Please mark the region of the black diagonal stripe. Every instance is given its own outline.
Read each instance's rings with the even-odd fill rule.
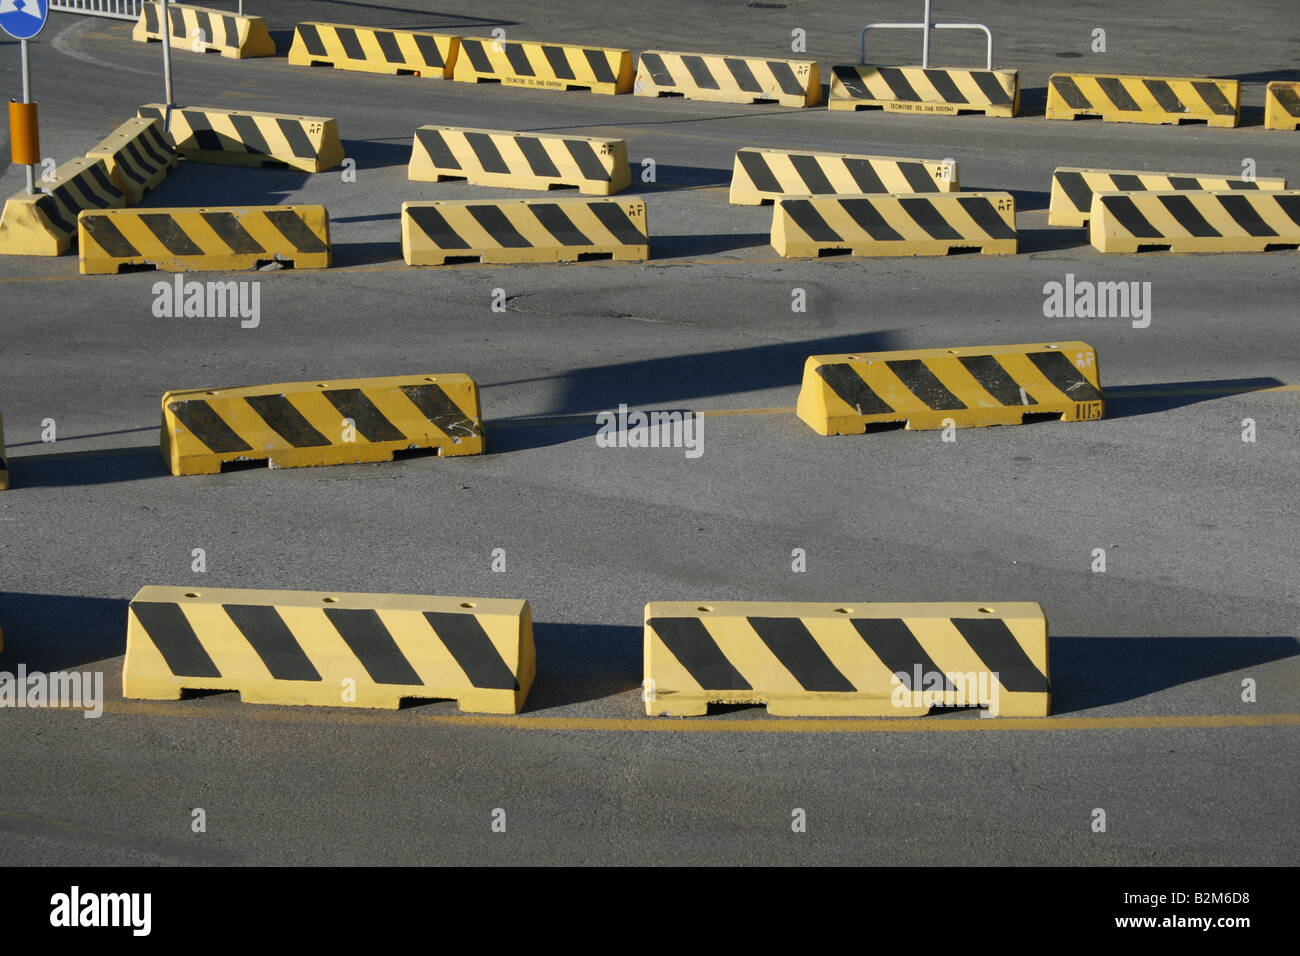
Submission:
[[[691,75],[692,80],[698,89],[715,90],[720,89],[719,83],[712,74],[702,57],[695,55],[682,54],[681,59],[683,64]]]
[[[250,153],[262,156],[271,156],[272,150],[257,121],[254,117],[243,114],[230,114],[229,119],[235,130],[237,138]]]
[[[485,172],[499,174],[510,173],[509,167],[502,157],[492,138],[489,134],[466,131],[464,135],[480,166]]]
[[[1274,195],[1271,198],[1286,215],[1298,226],[1300,226],[1300,196],[1290,195]]]
[[[51,195],[46,194],[39,196],[34,204],[60,231],[70,233],[77,231],[77,220],[66,215],[67,209]],[[106,217],[94,217],[101,220]]]
[[[151,125],[144,136],[139,141],[143,152],[155,163],[160,167],[171,165],[173,152],[163,133],[158,125]]]
[[[743,59],[724,57],[724,62],[741,91],[752,93],[763,93],[763,87],[754,76],[747,63]]]
[[[478,204],[465,207],[470,214],[484,229],[498,245],[504,248],[526,248],[534,245],[518,231],[499,206]]]
[[[872,94],[866,85],[862,76],[854,66],[834,66],[832,70],[833,75],[844,87],[853,98],[872,98]]]
[[[203,17],[206,21],[206,29],[202,30],[200,41],[211,46],[220,45],[221,41],[217,39],[218,35],[217,29],[220,23],[221,15],[210,12],[203,13],[195,11],[196,23]],[[221,33],[223,37],[225,32],[223,27]]]
[[[491,74],[495,71],[481,40],[466,38],[462,38],[461,47],[461,52],[467,55],[475,71],[481,73]]]
[[[239,254],[256,254],[267,252],[264,248],[242,225],[235,214],[231,212],[204,212],[200,214],[204,221],[233,252]]]
[[[823,194],[834,194],[836,190],[825,174],[817,157],[803,154],[790,154],[789,159],[795,171],[799,175],[805,186],[807,192],[814,195]]]
[[[164,213],[154,214],[139,213],[139,219],[171,254],[179,256],[200,256],[204,254],[204,250],[192,240],[172,215]]]
[[[278,395],[259,395],[247,396],[244,400],[266,423],[272,429],[289,444],[295,448],[331,446],[331,441],[314,428],[311,424],[288,399],[284,394]]]
[[[424,611],[424,616],[432,626],[441,642],[464,672],[473,687],[486,689],[519,690],[516,677],[499,652],[475,615],[442,612]]]
[[[940,99],[947,103],[964,104],[969,102],[968,98],[963,95],[947,70],[941,69],[927,69],[923,70],[924,75],[939,95]]]
[[[1146,188],[1138,176],[1129,174],[1114,173],[1110,176],[1114,189],[1121,191],[1144,191]]]
[[[411,35],[426,66],[441,68],[445,68],[445,62],[438,47],[435,36],[421,33],[415,33]]]
[[[922,359],[891,360],[884,363],[898,377],[901,382],[915,397],[932,410],[961,410],[969,407],[948,389]]]
[[[1126,195],[1110,195],[1100,197],[1101,204],[1132,237],[1139,238],[1163,238],[1163,234],[1142,214],[1131,197]]]
[[[168,8],[168,18],[170,31],[172,38],[186,38],[187,36],[184,19],[184,11],[174,6]]]
[[[304,123],[292,118],[284,117],[276,120],[281,133],[288,142],[293,156],[299,158],[312,159],[317,157],[318,151],[312,144],[304,128]]]
[[[325,608],[324,613],[374,682],[378,684],[399,685],[421,685],[422,681],[374,609]]]
[[[419,128],[416,131],[416,138],[429,155],[433,166],[438,169],[461,169],[462,167],[448,146],[441,132],[435,129]]]
[[[352,420],[357,429],[368,442],[389,442],[406,440],[407,436],[390,421],[361,389],[356,388],[324,390],[322,393],[344,417]]]
[[[585,49],[584,52],[589,65],[597,81],[604,83],[613,83],[617,79],[612,69],[610,61],[605,52],[599,49]]]
[[[145,18],[146,32],[150,34],[155,34],[159,33],[158,7],[153,6],[152,3],[146,3],[143,9]]]
[[[578,166],[583,177],[587,180],[597,182],[610,182],[610,172],[602,165],[593,144],[580,140],[566,140],[565,144],[570,154]]]
[[[1051,85],[1066,103],[1069,108],[1075,110],[1085,110],[1094,108],[1093,104],[1082,91],[1072,77],[1065,75],[1053,75],[1050,79]]]
[[[1240,227],[1253,237],[1267,237],[1278,236],[1277,232],[1262,219],[1251,197],[1232,195],[1218,197],[1219,203],[1229,214]]]
[[[972,71],[971,76],[974,81],[991,105],[1010,106],[1013,101],[1013,96],[1001,85],[994,73],[987,71]]]
[[[978,226],[992,239],[1013,239],[1018,237],[1014,225],[1009,226],[998,212],[990,198],[958,195],[957,200],[959,204]]]
[[[68,187],[75,187],[84,197],[84,202],[80,204],[82,208],[107,208],[124,195],[112,181],[107,172],[107,165],[100,159],[84,169],[82,174],[69,181]],[[96,189],[89,188],[93,185]]]
[[[1004,406],[1025,406],[1038,404],[1006,370],[994,355],[958,356],[960,363],[975,380],[982,387],[996,400]]]
[[[1245,181],[1237,179],[1229,179],[1226,181],[1228,189],[1237,190],[1255,190],[1259,189],[1258,183],[1251,181]],[[1182,188],[1180,187],[1171,185],[1171,188]],[[1190,188],[1201,188],[1199,186]]]
[[[561,174],[559,170],[547,152],[541,140],[535,137],[526,135],[519,135],[514,138],[514,142],[528,163],[533,174],[542,177],[558,178]]]
[[[470,244],[454,230],[441,214],[433,206],[408,206],[406,212],[425,236],[440,249],[470,249]]]
[[[620,244],[629,245],[641,245],[647,242],[647,235],[629,216],[618,202],[592,202],[588,207],[597,220],[611,233]]]
[[[203,111],[193,110],[182,110],[182,115],[186,124],[190,127],[190,137],[193,141],[197,149],[204,151],[223,151],[228,148],[225,143],[225,138],[213,128],[207,114]]]
[[[849,158],[844,161],[846,168],[859,188],[861,192],[868,193],[889,192],[888,188],[884,184],[869,160]]]
[[[119,155],[119,159],[124,158],[118,165],[132,181],[138,184],[143,184],[149,176],[151,165],[135,142],[129,140],[123,147]]]
[[[920,97],[910,83],[901,69],[886,67],[881,67],[877,71],[880,76],[887,84],[897,100],[906,101],[921,101]]]
[[[780,207],[813,242],[837,242],[842,241],[840,236],[824,219],[808,199],[785,199],[780,202]],[[840,205],[847,205],[844,201]]]
[[[912,199],[903,198],[898,201],[905,212],[933,239],[946,240],[958,240],[964,238],[942,216],[933,202],[928,199]]]
[[[575,75],[569,63],[566,53],[561,47],[549,45],[543,45],[542,49],[552,73],[560,80],[570,80],[575,79]]]
[[[394,33],[390,31],[376,30],[374,36],[387,62],[391,64],[406,64],[406,58]]]
[[[531,204],[527,207],[537,218],[541,225],[548,230],[561,246],[591,246],[595,243],[579,230],[558,204],[547,203],[545,204]]]
[[[535,76],[535,72],[521,43],[505,42],[503,47],[512,70],[516,75],[529,77]]]
[[[1142,82],[1161,108],[1168,113],[1180,114],[1189,112],[1187,107],[1172,89],[1167,82],[1157,79],[1146,79]]]
[[[769,166],[764,154],[751,150],[742,149],[737,151],[736,158],[745,174],[749,177],[756,190],[767,193],[780,193],[785,191]]]
[[[706,691],[751,690],[750,684],[723,653],[701,619],[689,618],[652,618],[646,623],[697,684]]]
[[[225,46],[233,48],[239,48],[238,22],[235,16],[225,15],[223,17],[225,33]]]
[[[147,106],[141,106],[138,110],[138,116],[145,118],[152,118],[157,119],[161,122],[164,112],[163,110],[157,107],[145,105]]]
[[[767,65],[782,91],[787,94],[798,96],[806,95],[806,90],[789,64],[781,61],[768,61]]]
[[[780,663],[795,679],[806,692],[853,692],[858,690],[837,668],[802,621],[797,618],[775,618],[751,617],[747,621]]]
[[[315,24],[309,23],[298,23],[297,31],[310,55],[318,57],[326,57],[328,54]]]
[[[179,677],[218,678],[222,676],[178,604],[166,602],[131,602],[130,610],[161,654],[173,675]]]
[[[871,388],[851,365],[844,363],[818,365],[815,370],[839,399],[862,415],[890,414],[897,411]]]
[[[138,249],[126,238],[112,221],[112,217],[105,215],[81,217],[80,224],[87,235],[109,256],[115,258],[133,258],[141,255]],[[77,228],[75,224],[71,228]]]
[[[1080,372],[1062,352],[1055,350],[1040,352],[1033,352],[1026,354],[1029,359],[1052,385],[1076,402],[1096,401],[1103,398],[1102,393],[1084,376]]]
[[[1163,196],[1158,199],[1168,212],[1174,217],[1178,224],[1192,236],[1201,237],[1215,237],[1222,234],[1208,222],[1188,197],[1183,195],[1176,196]]]
[[[1094,78],[1104,95],[1106,95],[1116,108],[1122,111],[1140,111],[1141,107],[1132,97],[1121,79],[1113,76],[1098,76]]]
[[[890,226],[871,199],[847,198],[840,200],[840,207],[875,241],[900,241],[903,236]]]
[[[312,231],[300,214],[290,209],[265,211],[265,216],[294,247],[298,253],[321,253],[329,251],[329,245]]]
[[[667,68],[660,54],[646,52],[641,55],[641,63],[649,73],[654,84],[663,87],[675,87],[676,83],[671,73]]]
[[[1193,87],[1214,113],[1218,115],[1235,115],[1236,110],[1233,104],[1229,102],[1217,84],[1207,81],[1193,81]]]
[[[445,433],[461,432],[471,436],[480,434],[480,426],[455,404],[442,388],[434,384],[414,386],[400,386],[401,390],[427,419]]]
[[[913,192],[940,192],[938,185],[928,171],[923,163],[909,162],[899,162],[898,167]]]
[[[1269,92],[1289,115],[1300,118],[1300,88],[1290,86],[1274,87]]]
[[[1191,177],[1169,176],[1168,179],[1168,188],[1174,190],[1180,190],[1184,191],[1193,190],[1199,190],[1203,188],[1199,180]]]
[[[219,454],[250,451],[251,447],[220,417],[206,400],[190,399],[170,402],[168,408],[182,425],[212,452]]]
[[[335,31],[347,58],[356,61],[364,61],[366,57],[364,49],[359,40],[355,29],[342,26],[336,26]]]
[[[1039,670],[1016,639],[1004,621],[993,618],[973,619],[955,618],[951,621],[989,671],[997,674],[999,683],[1009,692],[1046,692],[1050,689],[1047,676]]]
[[[852,624],[863,640],[889,670],[893,674],[906,674],[904,686],[911,691],[920,691],[928,688],[911,686],[918,664],[921,670],[923,684],[926,675],[943,673],[914,635],[903,620],[887,618],[852,618]],[[944,674],[942,688],[933,688],[949,692],[956,689]]]
[[[277,680],[321,681],[322,678],[275,607],[266,605],[223,604],[223,608],[267,668],[273,678]]]

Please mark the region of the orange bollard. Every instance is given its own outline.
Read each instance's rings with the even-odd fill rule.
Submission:
[[[9,104],[9,120],[12,162],[21,165],[38,165],[41,161],[36,103],[22,103],[12,100]]]

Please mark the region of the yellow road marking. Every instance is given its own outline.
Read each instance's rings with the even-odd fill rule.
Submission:
[[[483,729],[606,732],[769,733],[808,733],[1034,731],[1122,730],[1135,729],[1205,729],[1300,726],[1300,714],[1145,716],[1119,717],[973,718],[756,718],[752,719],[596,718],[524,716],[424,715],[411,711],[362,712],[343,709],[318,710],[261,708],[251,705],[215,711],[208,706],[140,701],[109,701],[103,706],[106,714],[247,721],[262,723],[344,724],[378,726],[439,726]]]

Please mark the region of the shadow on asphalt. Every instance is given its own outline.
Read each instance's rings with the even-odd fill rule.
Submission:
[[[4,645],[0,655],[0,670],[12,672],[20,662],[31,672],[63,671],[83,668],[87,665],[124,654],[129,600],[46,594],[0,592],[0,626],[4,633]]]
[[[1158,413],[1214,399],[1250,393],[1287,384],[1275,378],[1260,377],[1244,379],[1185,381],[1131,386],[1103,386],[1106,404],[1105,417],[1111,419]]]
[[[642,654],[643,630],[641,626],[562,624],[535,622],[533,630],[538,660],[537,675],[524,707],[525,712],[588,702],[623,693],[641,686],[643,662]]]
[[[1145,697],[1173,687],[1300,655],[1300,641],[1295,637],[1148,637],[1114,638],[1052,637],[1049,646],[1052,692],[1052,713],[1057,715],[1125,702]],[[1223,701],[1239,700],[1240,687],[1223,687]],[[1212,712],[1222,712],[1222,705],[1207,708]]]
[[[11,489],[67,487],[106,484],[167,476],[169,472],[164,462],[158,444],[143,446],[9,457]]]

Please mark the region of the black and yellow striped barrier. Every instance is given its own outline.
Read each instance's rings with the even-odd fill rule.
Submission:
[[[3,423],[3,416],[0,414],[0,490],[7,490],[10,486],[10,480],[5,447]]]
[[[127,698],[178,700],[185,691],[237,690],[245,703],[355,707],[397,709],[406,699],[455,699],[462,711],[513,714],[521,710],[536,672],[530,607],[526,601],[434,596],[145,586],[129,604],[126,653],[123,668],[123,695]]]
[[[408,172],[410,181],[434,182],[460,178],[472,184],[527,189],[575,188],[587,194],[608,195],[627,189],[631,178],[624,140],[430,125],[416,129]]]
[[[80,272],[86,275],[116,275],[125,267],[152,266],[164,272],[250,270],[275,261],[300,269],[328,268],[331,260],[328,214],[322,205],[297,206],[191,207],[105,210],[83,212],[79,217]]]
[[[129,204],[135,205],[141,202],[145,192],[156,188],[178,164],[178,159],[163,130],[160,119],[138,117],[127,120],[85,155],[92,159],[102,159],[114,184],[125,193]]]
[[[1045,117],[1050,120],[1070,120],[1082,117],[1100,116],[1104,121],[1152,124],[1180,124],[1190,122],[1203,122],[1212,127],[1234,127],[1238,125],[1240,96],[1238,80],[1184,77],[1077,73],[1057,73],[1050,76]]]
[[[644,200],[575,199],[544,200],[477,200],[403,203],[402,211],[402,243],[405,262],[413,266],[467,262],[504,263],[589,261],[601,259],[640,261],[650,256]]]
[[[986,254],[1016,254],[1018,241],[1013,197],[1006,192],[972,192],[781,198],[775,201],[770,243],[782,257],[819,257],[828,255],[891,256],[946,255],[956,250],[974,250]]]
[[[1300,129],[1300,81],[1273,81],[1266,86],[1265,113],[1265,127],[1269,129],[1284,130],[1293,130]]]
[[[1239,176],[1142,171],[1060,167],[1053,171],[1048,223],[1055,226],[1083,227],[1087,225],[1094,192],[1122,191],[1120,192],[1223,190],[1282,190],[1286,188],[1286,179],[1278,177],[1259,177],[1253,180],[1244,180]]]
[[[999,716],[1048,716],[1050,706],[1047,626],[1041,607],[1033,603],[842,603],[710,602],[652,602],[645,607],[643,696],[647,715],[697,716],[706,714],[709,704],[764,704],[772,716],[912,716],[928,713],[932,707],[982,707]]]
[[[1100,192],[1094,193],[1089,226],[1090,243],[1103,253],[1137,253],[1153,251],[1190,252],[1263,252],[1300,249],[1300,191],[1268,191],[1208,190],[1204,191]]]
[[[256,16],[240,15],[232,11],[172,2],[168,4],[168,25],[172,48],[201,52],[218,52],[229,58],[247,58],[275,56],[276,49],[264,19]],[[161,41],[161,2],[146,2],[141,9],[141,14],[131,35],[136,42]]]
[[[435,449],[442,457],[482,454],[484,446],[477,385],[469,376],[458,373],[278,384],[232,388],[169,391],[162,398],[162,454],[173,475],[218,474],[224,463],[265,460],[274,468],[391,461],[396,453],[414,449]]]
[[[124,207],[127,195],[114,184],[102,159],[79,157],[57,167],[53,181],[39,183],[41,191],[31,195],[21,192],[9,198],[0,217],[0,254],[58,256],[68,251],[78,234],[77,216],[84,210],[98,210]]]
[[[957,163],[952,161],[847,154],[828,152],[741,148],[735,155],[729,198],[730,204],[757,205],[792,196],[891,193],[957,192],[959,187]]]
[[[206,106],[174,107],[170,114],[169,134],[178,154],[191,161],[244,166],[282,166],[313,173],[334,169],[342,164],[345,155],[334,118],[246,111]],[[159,104],[147,104],[138,110],[139,117],[164,119],[167,108]]]
[[[996,70],[848,65],[833,66],[827,109],[834,110],[882,109],[888,112],[899,112],[950,115],[978,113],[999,117],[1015,117],[1019,107],[1019,70]]]
[[[454,35],[318,22],[299,22],[288,56],[289,64],[304,66],[326,65],[342,70],[394,75],[411,75],[433,78],[451,78],[459,48],[460,38]]]
[[[673,95],[697,100],[749,104],[754,103],[773,103],[790,107],[814,106],[822,100],[819,64],[814,60],[776,59],[650,50],[640,53],[633,89],[635,95],[656,97]]]
[[[583,90],[603,94],[621,94],[630,92],[633,85],[633,62],[630,50],[528,41],[515,41],[477,37],[463,37],[452,77],[458,82],[498,82],[505,85],[555,90]]]
[[[821,435],[863,434],[871,425],[897,426],[903,424],[910,430],[1011,425],[1051,418],[1069,422],[1098,420],[1105,415],[1096,350],[1081,341],[1042,344],[912,350],[808,357],[797,405],[797,416]]]

